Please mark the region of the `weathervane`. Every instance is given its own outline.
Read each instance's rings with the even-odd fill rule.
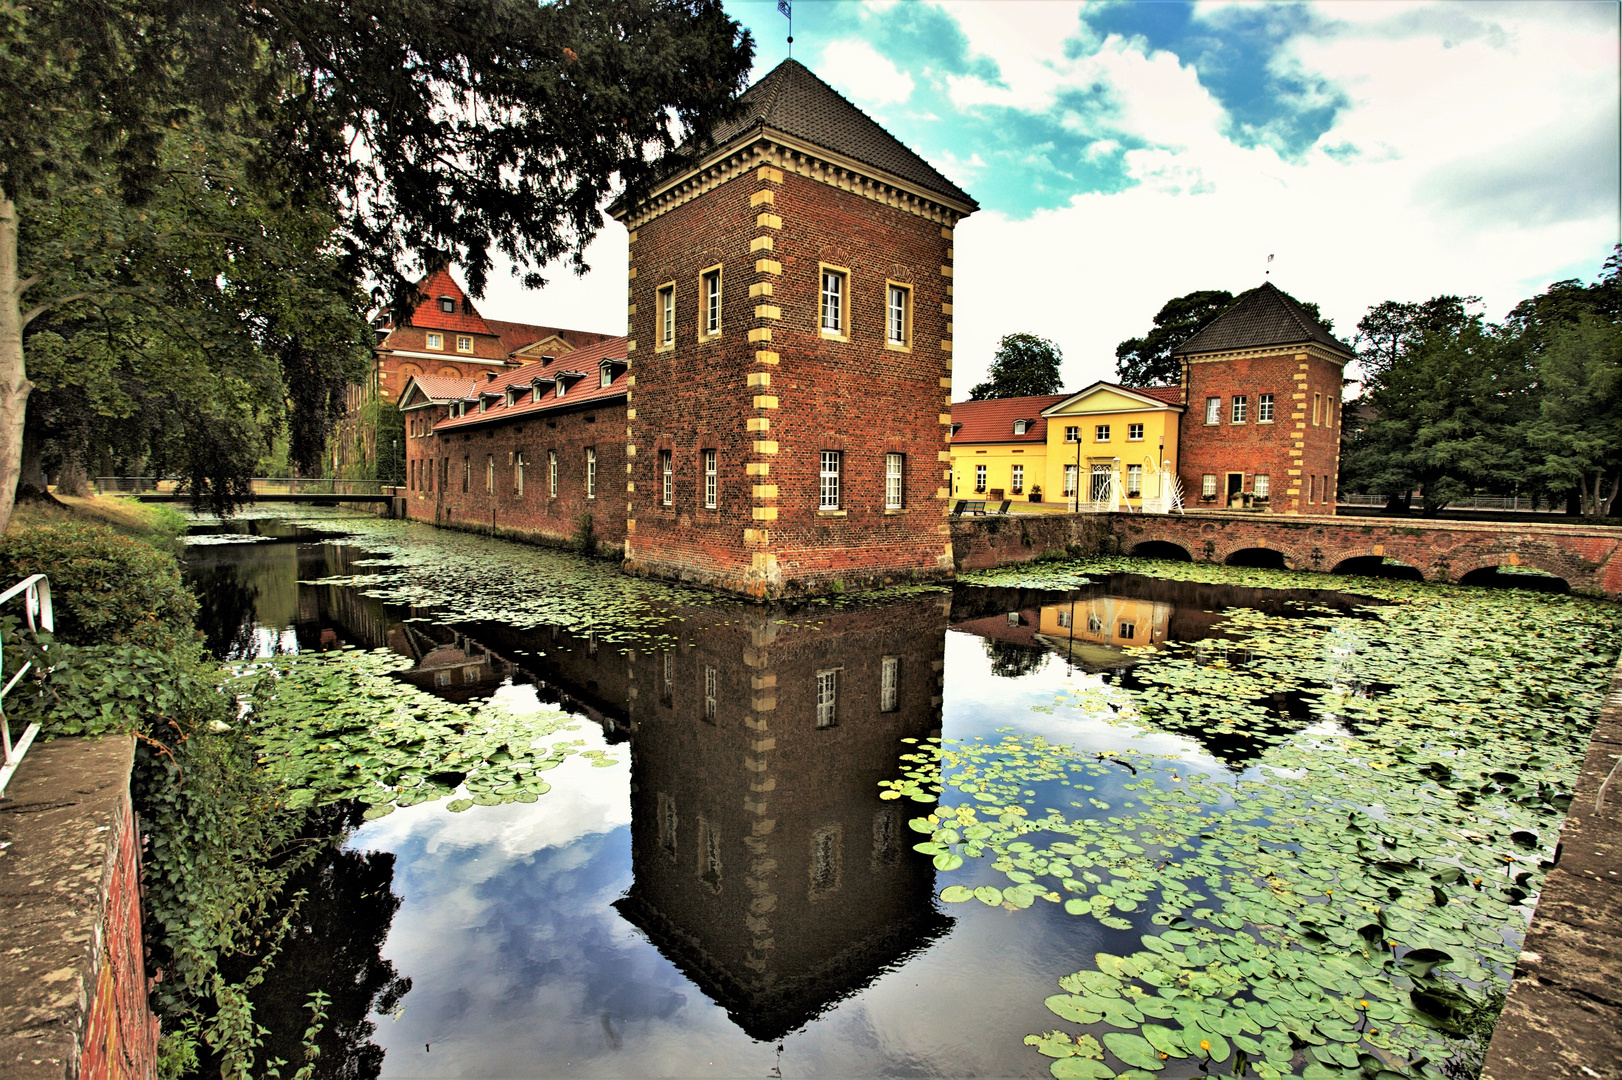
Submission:
[[[787,38],[789,58],[792,57],[793,34],[792,33],[792,9],[791,0],[778,0],[777,9],[780,13],[789,19],[789,33]]]
[[[1269,278],[1270,276],[1270,265],[1274,259],[1274,254],[1269,254],[1267,258],[1267,269],[1264,273],[1264,279]],[[786,3],[786,0],[781,0],[781,2]]]

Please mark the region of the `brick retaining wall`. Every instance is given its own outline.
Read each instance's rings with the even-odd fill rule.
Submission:
[[[33,747],[8,788],[11,801],[0,807],[0,837],[11,842],[0,855],[0,1015],[0,1074],[11,1080],[149,1078],[154,1071],[159,1030],[147,1002],[148,987],[141,934],[139,838],[128,794],[135,742],[130,738],[109,737],[100,739],[61,739]]]
[[[1008,515],[961,516],[951,518],[951,536],[955,566],[958,571],[969,571],[1033,561],[1045,557],[1067,556],[1078,557],[1095,555],[1113,547],[1109,515],[1088,514],[1012,514]]]

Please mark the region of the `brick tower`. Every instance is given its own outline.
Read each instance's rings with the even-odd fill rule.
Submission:
[[[685,163],[636,204],[619,203],[611,210],[630,232],[629,309],[632,386],[628,403],[626,569],[764,598],[952,575],[951,546],[944,514],[948,497],[953,225],[978,207],[976,202],[805,68],[789,59],[744,93],[740,120],[717,131],[710,149],[686,151]]]
[[[1263,508],[1286,514],[1334,514],[1338,476],[1343,368],[1355,355],[1298,302],[1268,282],[1240,297],[1237,303],[1171,351],[1182,365],[1185,410],[1180,422],[1178,467],[1187,508]]]

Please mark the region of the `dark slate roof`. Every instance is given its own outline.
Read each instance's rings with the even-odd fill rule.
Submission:
[[[1278,345],[1304,344],[1314,342],[1353,356],[1353,351],[1337,339],[1295,299],[1268,282],[1244,295],[1231,307],[1172,350],[1174,356],[1209,352],[1232,351]]]
[[[798,61],[787,59],[740,95],[742,111],[734,121],[718,126],[713,135],[714,145],[722,146],[764,126],[882,170],[931,192],[978,208],[977,202]]]

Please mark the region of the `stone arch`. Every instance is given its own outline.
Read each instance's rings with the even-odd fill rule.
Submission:
[[[1292,569],[1291,561],[1284,551],[1273,547],[1264,547],[1253,544],[1239,544],[1229,551],[1222,561],[1226,566],[1277,569]]]
[[[1138,558],[1185,562],[1193,562],[1193,555],[1183,544],[1172,541],[1157,539],[1146,539],[1139,541],[1129,549],[1128,554],[1133,557]]]
[[[1370,549],[1339,552],[1324,559],[1324,568],[1332,574],[1363,576],[1401,580],[1424,581],[1424,569],[1402,561],[1399,556],[1377,553]],[[1387,557],[1396,560],[1395,566],[1383,562]]]
[[[408,362],[400,365],[399,372],[403,380],[422,375],[424,370],[417,364]]]
[[[1569,568],[1548,565],[1535,553],[1517,553],[1513,554],[1470,554],[1448,561],[1449,580],[1457,584],[1473,587],[1517,587],[1534,591],[1557,592],[1569,592],[1572,584],[1568,578]],[[1551,576],[1506,574],[1501,572],[1500,567],[1524,566]]]
[[[439,373],[440,377],[449,378],[462,378],[462,373],[457,367],[445,366],[440,369]]]

